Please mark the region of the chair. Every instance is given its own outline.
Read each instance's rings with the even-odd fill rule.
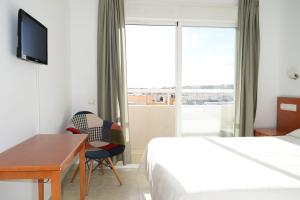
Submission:
[[[91,180],[91,177],[93,173],[98,167],[99,166],[104,164],[104,165],[108,166],[112,170],[118,181],[121,186],[122,184],[122,182],[114,166],[110,157],[110,153],[108,151],[99,149],[97,150],[91,150],[86,152],[85,155],[86,158],[88,163],[89,163],[89,167],[88,184],[87,189],[89,192]],[[94,161],[98,162],[98,164],[95,168],[94,165]]]
[[[66,129],[74,134],[80,134],[84,133],[89,135],[88,140],[89,142],[86,147],[87,148],[86,157],[87,159],[86,164],[88,164],[89,170],[89,178],[88,182],[90,183],[90,179],[93,172],[98,166],[102,170],[102,174],[104,174],[103,165],[105,165],[110,168],[111,168],[117,179],[120,185],[122,185],[122,182],[112,162],[111,157],[118,155],[123,153],[125,149],[124,140],[122,133],[122,128],[118,124],[103,120],[91,112],[87,111],[83,111],[76,113],[71,119],[73,126]],[[73,182],[79,170],[79,166],[78,165],[72,177],[71,182]],[[97,161],[98,163],[96,167],[94,167],[94,161]]]

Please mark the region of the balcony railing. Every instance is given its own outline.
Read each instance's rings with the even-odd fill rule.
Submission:
[[[181,101],[183,105],[199,105],[212,104],[216,104],[220,105],[233,103],[234,99],[234,89],[183,89],[182,94]],[[170,89],[160,88],[158,89],[128,89],[128,99],[129,105],[174,105],[176,100],[175,95],[175,89]]]
[[[131,101],[129,105],[130,134],[132,146],[132,151],[133,161],[138,162],[147,144],[152,138],[161,137],[174,137],[176,134],[175,105],[175,93],[174,89],[135,89],[133,90],[129,90],[129,102],[131,98]],[[190,89],[186,90],[183,90],[182,101],[185,102],[181,107],[182,111],[181,116],[181,129],[184,135],[230,135],[233,131],[234,117],[233,90],[199,90]],[[161,99],[160,97],[165,97],[165,99]],[[137,96],[141,98],[136,98]]]

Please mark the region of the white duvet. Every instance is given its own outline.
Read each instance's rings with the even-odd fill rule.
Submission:
[[[207,137],[171,138],[160,138],[154,139],[149,143],[140,167],[147,174],[151,187],[151,192],[152,200],[300,200],[300,139],[292,136],[282,136],[280,137],[265,137],[231,138]]]

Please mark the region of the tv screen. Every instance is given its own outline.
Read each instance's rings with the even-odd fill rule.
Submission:
[[[47,39],[47,28],[23,10],[19,8],[18,17],[18,38],[17,57],[22,59],[39,63],[44,64],[48,64]]]

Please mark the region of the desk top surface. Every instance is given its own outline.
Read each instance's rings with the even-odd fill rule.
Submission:
[[[40,134],[32,137],[9,149],[1,153],[0,154],[0,172],[7,171],[42,171],[61,170],[67,162],[75,156],[79,151],[82,144],[84,144],[87,139],[87,135],[82,134],[78,135],[62,134]]]

